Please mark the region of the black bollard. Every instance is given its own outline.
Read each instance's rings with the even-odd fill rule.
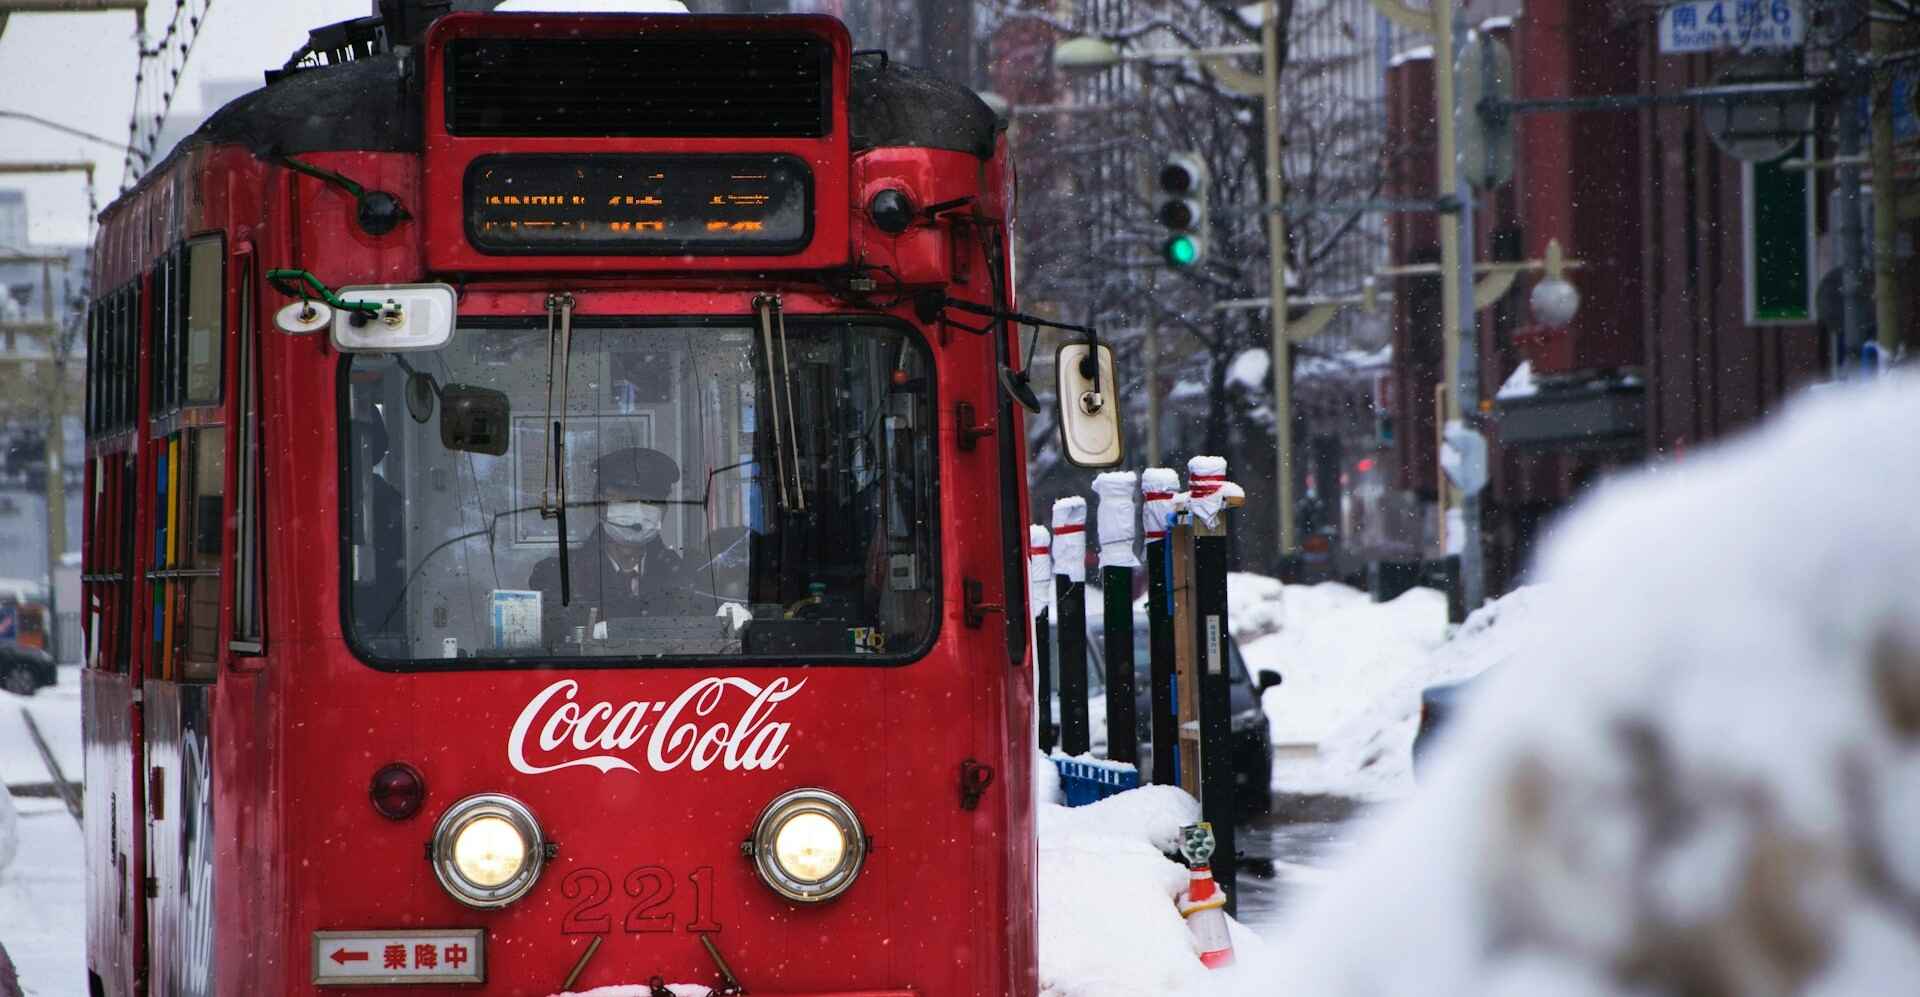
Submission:
[[[1200,775],[1202,818],[1213,826],[1217,844],[1212,864],[1213,876],[1226,893],[1228,914],[1236,912],[1236,884],[1235,822],[1238,815],[1231,745],[1231,682],[1226,644],[1228,629],[1227,562],[1228,556],[1224,509],[1215,504],[1209,516],[1207,503],[1224,501],[1219,491],[1225,486],[1225,461],[1219,458],[1200,456],[1189,461],[1190,481],[1189,511],[1193,524],[1193,581],[1201,771]]]
[[[1044,526],[1032,525],[1029,531],[1028,564],[1029,586],[1029,604],[1033,611],[1034,638],[1033,642],[1036,670],[1036,713],[1038,728],[1038,745],[1041,751],[1051,753],[1057,743],[1056,728],[1053,715],[1051,627],[1049,617],[1050,596],[1053,583],[1051,561],[1051,540],[1049,532]]]
[[[1055,574],[1055,606],[1059,655],[1059,688],[1061,704],[1061,751],[1070,757],[1090,752],[1089,669],[1087,661],[1085,607],[1085,499],[1070,496],[1056,501],[1053,512],[1053,558]]]
[[[1092,486],[1099,498],[1098,515],[1103,612],[1108,759],[1138,766],[1138,745],[1134,644],[1133,581],[1138,560],[1132,547],[1137,533],[1134,500],[1137,477],[1133,472],[1106,472],[1096,476]]]
[[[1177,473],[1168,468],[1155,468],[1146,470],[1142,479],[1142,516],[1147,577],[1149,640],[1149,724],[1152,752],[1152,783],[1163,785],[1176,785],[1177,720],[1174,696],[1175,654],[1167,517],[1171,513],[1173,495],[1178,485]]]

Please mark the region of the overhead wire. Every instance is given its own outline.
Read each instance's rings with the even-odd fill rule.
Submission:
[[[122,190],[130,189],[155,162],[162,129],[178,92],[183,73],[208,17],[213,0],[174,0],[174,13],[157,41],[149,45],[143,37],[135,37],[136,50],[139,60],[135,77],[134,107],[129,124],[128,150],[123,163]]]

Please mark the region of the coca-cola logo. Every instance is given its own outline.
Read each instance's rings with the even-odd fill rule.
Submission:
[[[618,706],[605,700],[587,705],[576,699],[580,684],[574,678],[556,681],[534,697],[521,712],[509,735],[508,754],[511,765],[524,774],[540,774],[578,766],[590,766],[605,774],[616,769],[639,772],[631,758],[641,759],[654,771],[667,773],[684,765],[697,772],[718,764],[729,770],[771,769],[786,755],[789,724],[770,719],[780,703],[794,696],[806,683],[781,677],[762,685],[741,677],[708,677],[695,682],[670,701],[629,701]],[[728,703],[742,708],[722,711]]]

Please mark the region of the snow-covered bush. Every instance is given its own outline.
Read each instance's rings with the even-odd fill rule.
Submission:
[[[1436,995],[1879,994],[1913,992],[1920,975],[1920,516],[1913,511],[1920,491],[1920,380],[1910,376],[1797,402],[1784,419],[1734,444],[1604,486],[1550,545],[1541,568],[1555,595],[1534,608],[1543,614],[1502,647],[1526,666],[1501,668],[1465,708],[1429,787],[1370,831],[1350,861],[1282,930],[1285,992],[1321,995]]]

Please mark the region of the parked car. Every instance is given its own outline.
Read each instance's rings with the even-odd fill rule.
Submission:
[[[41,688],[57,684],[57,673],[54,660],[45,651],[14,642],[0,642],[0,688],[18,695],[31,696]]]
[[[1283,681],[1279,673],[1263,668],[1256,677],[1249,672],[1236,640],[1229,634],[1226,639],[1230,683],[1231,751],[1237,809],[1243,819],[1271,813],[1272,742],[1268,721],[1261,702],[1261,692]],[[1149,635],[1145,619],[1138,619],[1134,633],[1135,690],[1139,768],[1145,778],[1152,773],[1153,753],[1150,716]],[[1108,733],[1105,728],[1106,670],[1104,651],[1104,627],[1095,619],[1088,624],[1089,706],[1092,753],[1105,757],[1108,752]],[[1052,684],[1054,695],[1052,713],[1057,725],[1059,714],[1057,678]],[[1052,660],[1059,661],[1057,648]]]

